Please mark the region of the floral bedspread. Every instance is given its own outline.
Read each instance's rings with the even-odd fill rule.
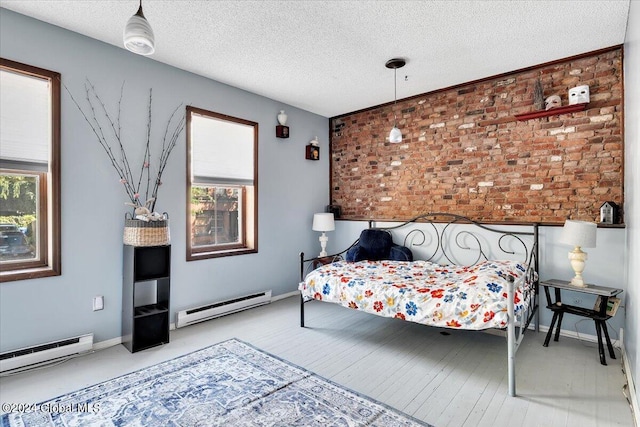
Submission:
[[[493,328],[503,328],[507,326],[507,299],[508,277],[514,277],[516,286],[521,286],[527,265],[514,261],[487,261],[471,266],[445,266],[425,261],[371,261],[351,262],[339,261],[318,268],[308,274],[304,282],[300,283],[299,288],[305,300],[315,299],[334,303],[386,317],[397,318],[433,326],[474,330]],[[522,289],[517,287],[514,306],[517,314],[523,307]]]

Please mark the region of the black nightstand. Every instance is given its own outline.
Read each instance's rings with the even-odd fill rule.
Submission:
[[[598,341],[598,347],[601,364],[606,365],[602,334],[604,334],[610,357],[615,360],[615,356],[607,328],[606,321],[613,316],[607,314],[607,306],[610,298],[616,296],[624,291],[619,289],[589,284],[585,287],[579,287],[572,285],[567,281],[553,279],[539,282],[544,288],[547,304],[547,308],[553,312],[553,317],[543,345],[547,348],[553,331],[554,326],[557,322],[554,341],[558,341],[563,317],[564,313],[568,313],[593,319],[595,323]],[[598,295],[600,299],[599,309],[591,309],[562,303],[561,298],[561,290],[568,290],[587,294]],[[555,301],[553,303],[550,295],[549,288],[555,288]]]

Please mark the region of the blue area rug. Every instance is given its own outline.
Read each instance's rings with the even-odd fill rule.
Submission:
[[[1,425],[35,427],[48,426],[174,426],[377,426],[381,427],[429,425],[376,401],[345,388],[238,340],[232,339],[206,348],[42,403],[20,411],[1,415]]]

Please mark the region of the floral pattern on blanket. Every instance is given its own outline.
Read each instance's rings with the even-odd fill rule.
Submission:
[[[522,284],[527,265],[513,261],[485,261],[472,266],[445,266],[425,261],[372,261],[350,262],[340,261],[320,267],[308,274],[299,287],[305,300],[314,299],[337,303],[347,307],[386,317],[398,318],[432,326],[476,330],[492,328],[503,328],[507,326],[507,299],[508,277],[514,277],[516,285]],[[523,309],[522,289],[517,288],[515,298],[516,313]]]

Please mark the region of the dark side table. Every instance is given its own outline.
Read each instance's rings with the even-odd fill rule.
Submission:
[[[551,280],[541,281],[539,285],[543,286],[547,302],[547,308],[553,312],[552,320],[543,345],[547,347],[553,332],[554,326],[557,322],[554,339],[554,341],[558,341],[560,332],[563,315],[567,313],[593,319],[595,323],[598,341],[598,347],[601,365],[606,365],[602,334],[604,334],[610,357],[615,360],[615,356],[607,328],[606,321],[613,316],[607,314],[607,309],[609,298],[613,297],[623,292],[623,290],[619,289],[589,284],[585,287],[579,287],[572,285],[567,281],[552,279]],[[600,297],[600,303],[598,308],[592,309],[566,304],[561,301],[561,290],[568,290],[588,294],[596,295]],[[555,302],[551,300],[550,288],[554,288],[555,292]]]

